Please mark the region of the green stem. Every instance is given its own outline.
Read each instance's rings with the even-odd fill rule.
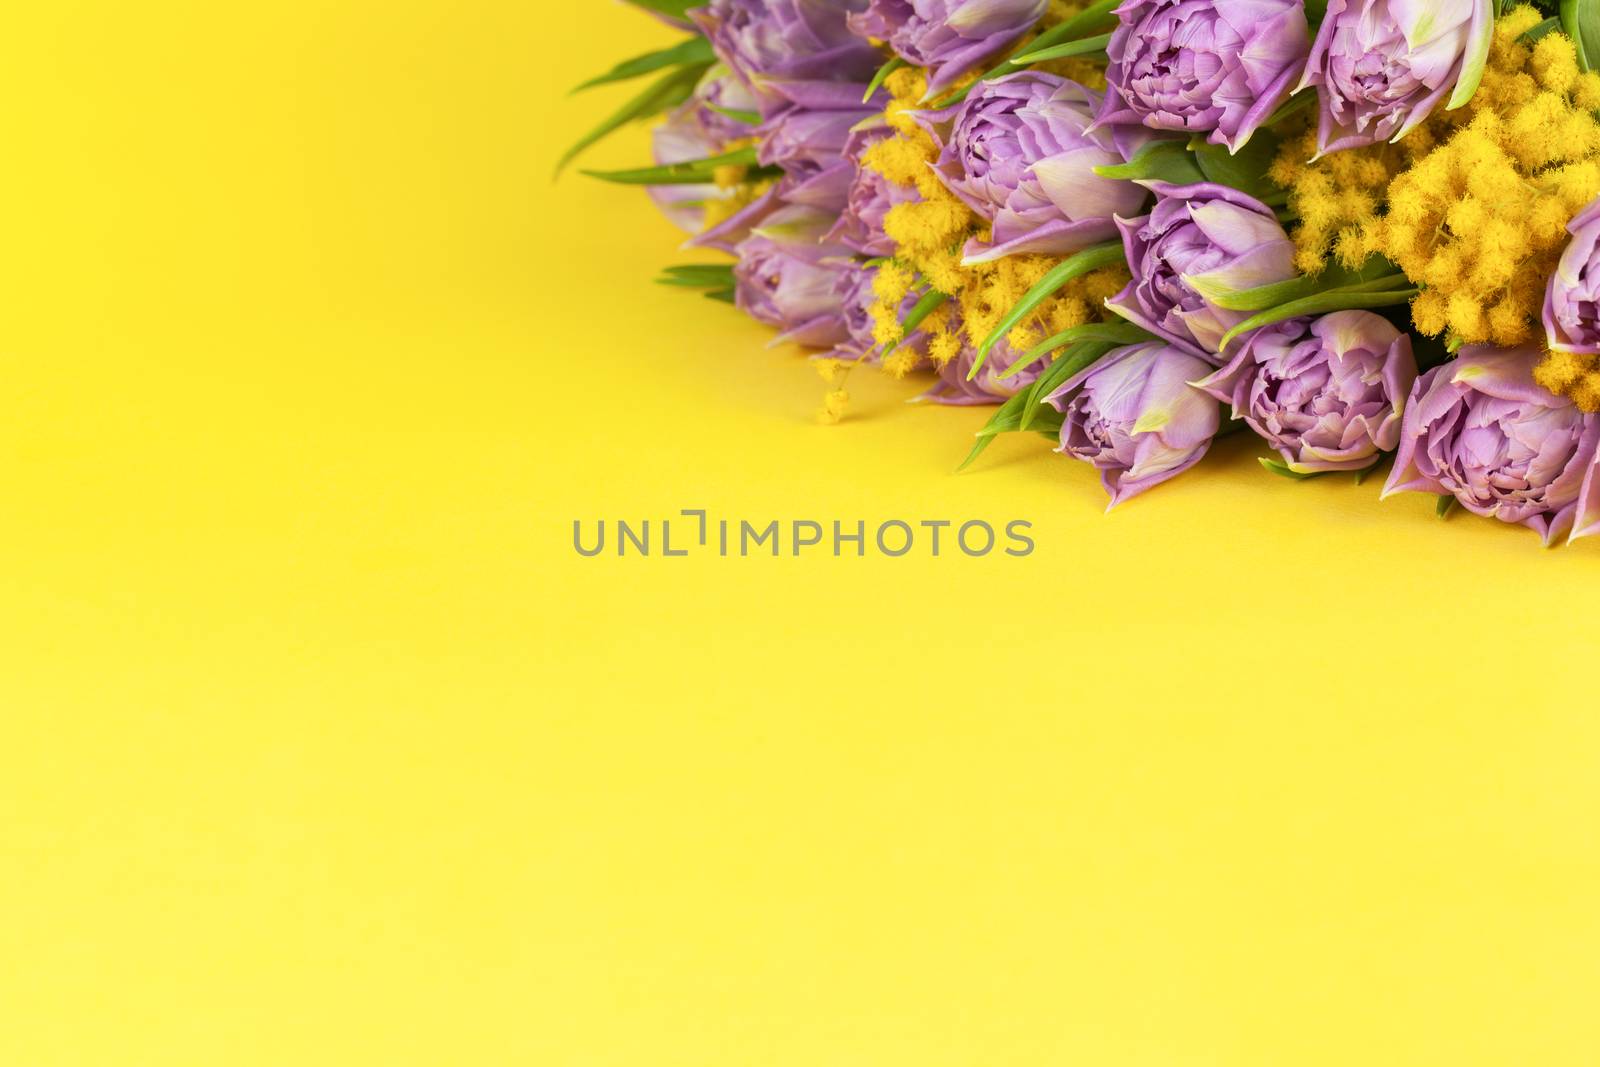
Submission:
[[[1035,51],[1031,51],[1015,58],[1012,62],[1021,65],[1030,65],[1057,59],[1067,58],[1097,52],[1103,52],[1109,44],[1111,34],[1107,33],[1094,37],[1076,40]]]

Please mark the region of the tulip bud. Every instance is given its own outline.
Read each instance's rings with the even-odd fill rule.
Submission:
[[[864,8],[867,0],[709,0],[708,5],[689,12],[718,55],[763,101],[763,111],[770,105],[781,106],[787,98],[778,89],[785,84],[815,82],[867,82],[882,60],[877,50],[849,30],[845,17]]]
[[[1600,354],[1600,199],[1592,202],[1567,225],[1571,237],[1547,285],[1543,321],[1550,349],[1583,354]]]
[[[1124,162],[1108,131],[1089,132],[1098,95],[1080,85],[1048,73],[1026,72],[979,83],[965,101],[945,110],[923,113],[920,120],[941,146],[934,170],[947,187],[993,227],[993,243],[970,241],[965,250],[965,264],[981,263],[1018,253],[1069,254],[1115,236],[1114,214],[1132,214],[1143,202],[1147,193],[1130,181],[1099,176],[1093,168]]]
[[[1155,181],[1144,183],[1158,194],[1150,215],[1116,220],[1133,280],[1106,305],[1130,321],[1206,359],[1217,362],[1223,336],[1250,314],[1227,310],[1212,303],[1207,294],[1244,290],[1295,278],[1293,244],[1270,208],[1236,189],[1209,183],[1181,186]]]
[[[1301,73],[1309,42],[1309,32],[1301,0],[1231,0],[1227,4],[1202,0],[1127,0],[1117,10],[1119,23],[1108,44],[1107,93],[1096,125],[1139,125],[1156,130],[1208,135],[1208,141],[1236,152],[1283,101]]]
[[[1487,56],[1494,23],[1488,0],[1394,3],[1383,0],[1330,0],[1299,87],[1316,86],[1319,99],[1318,148],[1323,153],[1398,139],[1424,120],[1447,97],[1449,108],[1463,105],[1477,89]]]
[[[1058,451],[1096,465],[1113,506],[1188,469],[1202,458],[1221,424],[1218,402],[1188,384],[1211,370],[1204,361],[1179,348],[1155,341],[1114,350],[1092,366],[1072,377],[1046,399],[1064,415]]]
[[[849,249],[822,243],[821,237],[833,221],[830,216],[803,205],[785,205],[766,217],[736,248],[738,261],[734,268],[736,305],[745,313],[782,331],[773,344],[789,341],[822,349],[845,342],[849,337],[838,292],[839,276],[853,264]]]
[[[1553,395],[1535,383],[1532,372],[1543,356],[1537,348],[1498,349],[1487,346],[1465,346],[1456,359],[1429,370],[1415,382],[1403,417],[1399,450],[1383,495],[1401,491],[1423,491],[1452,496],[1471,512],[1530,527],[1548,544],[1572,531],[1574,537],[1593,532],[1600,523],[1600,509],[1593,471],[1600,434],[1600,417],[1582,413],[1567,399]]]
[[[1224,403],[1281,454],[1291,472],[1310,473],[1365,469],[1398,444],[1402,407],[1417,373],[1409,337],[1379,315],[1351,309],[1313,319],[1293,319],[1252,332],[1228,365],[1195,385]]]

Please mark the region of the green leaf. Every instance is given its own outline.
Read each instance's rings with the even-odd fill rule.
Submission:
[[[1316,276],[1301,276],[1245,290],[1231,290],[1201,276],[1185,276],[1184,281],[1209,302],[1223,309],[1239,311],[1261,311],[1323,291],[1334,290],[1372,291],[1398,288],[1407,284],[1404,275],[1396,272],[1388,261],[1376,256],[1358,271],[1352,272],[1336,264],[1330,264],[1324,272]]]
[[[930,288],[923,294],[901,322],[901,335],[894,345],[884,352],[884,356],[889,355],[909,338],[929,315],[949,299],[948,295]]]
[[[1435,511],[1438,518],[1443,519],[1448,517],[1455,509],[1458,505],[1457,499],[1451,495],[1441,495],[1437,498]]]
[[[1245,290],[1227,290],[1198,277],[1185,277],[1184,281],[1208,302],[1222,309],[1237,311],[1260,311],[1312,295],[1323,283],[1320,277],[1297,276],[1291,279]]]
[[[1099,52],[1103,53],[1109,44],[1111,35],[1108,33],[1097,36],[1068,42],[1028,52],[1014,58],[1011,62],[1017,65],[1032,65],[1053,60]]]
[[[666,273],[676,275],[688,275],[715,272],[731,272],[733,265],[724,263],[694,263],[690,264],[670,265],[662,269]]]
[[[1098,0],[1039,36],[1033,43],[1033,47],[1041,47],[1079,38],[1097,29],[1109,30],[1117,24],[1115,12],[1123,0]]]
[[[1563,31],[1574,41],[1581,70],[1586,71],[1600,67],[1600,0],[1560,0],[1560,18]]]
[[[730,288],[733,284],[733,266],[728,264],[694,264],[688,265],[666,267],[662,275],[656,279],[658,284],[683,287],[717,289]]]
[[[1025,402],[1018,429],[1027,429],[1042,410],[1047,396],[1072,377],[1097,361],[1113,349],[1122,346],[1115,341],[1083,341],[1047,367],[1026,391],[1029,399]]]
[[[555,175],[559,176],[566,166],[583,151],[629,122],[648,118],[672,108],[689,97],[705,68],[683,67],[667,73],[644,89],[580,139],[562,155],[555,168]]]
[[[1095,173],[1103,177],[1136,180],[1159,180],[1182,185],[1193,184],[1204,181],[1205,177],[1194,155],[1178,140],[1155,140],[1141,147],[1128,162],[1121,164],[1096,166]]]
[[[870,80],[862,97],[863,104],[868,102],[891,73],[907,65],[906,61],[897,55],[890,58],[879,67]]]
[[[968,455],[956,468],[957,472],[964,470],[974,462],[1000,434],[1024,430],[1026,423],[1026,406],[1028,402],[1028,391],[1021,391],[1006,400],[977,434],[977,439]],[[1052,411],[1041,417],[1048,423],[1053,423],[1051,430],[1058,432],[1063,419],[1062,414]]]
[[[1007,399],[978,433],[978,440],[956,471],[963,470],[978,458],[994,438],[1002,433],[1027,431],[1033,428],[1037,433],[1058,434],[1065,417],[1061,413],[1044,406],[1044,398],[1063,383],[1119,345],[1106,341],[1083,341],[1048,367],[1032,385]]]
[[[956,468],[957,472],[964,470],[977,459],[999,433],[1015,431],[1018,426],[1022,406],[1026,401],[1026,391],[1019,391],[1002,404],[978,433],[976,442],[964,460]]]
[[[709,291],[702,294],[707,298],[721,302],[732,304],[736,303],[735,290],[731,288],[728,289]]]
[[[1018,303],[1003,316],[999,323],[980,345],[968,376],[969,381],[975,378],[985,361],[990,350],[1014,327],[1055,292],[1074,279],[1093,270],[1123,260],[1123,249],[1120,240],[1089,247],[1061,261],[1027,292]]]
[[[1245,145],[1241,146],[1237,152],[1231,154],[1225,146],[1202,143],[1193,147],[1198,167],[1208,181],[1238,189],[1261,200],[1279,194],[1280,188],[1265,176],[1279,149],[1282,140],[1270,130],[1258,129]]]
[[[746,125],[755,126],[760,125],[763,120],[759,112],[726,108],[703,99],[701,105],[713,112],[729,119]]]
[[[1557,17],[1549,17],[1527,31],[1518,38],[1520,42],[1530,44],[1536,42],[1549,33],[1561,30],[1561,19]]]
[[[1239,335],[1272,323],[1295,317],[1321,314],[1332,311],[1393,306],[1407,302],[1420,291],[1414,288],[1389,291],[1369,292],[1352,289],[1330,290],[1292,301],[1258,313],[1235,326],[1224,335],[1218,348],[1223,351]]]
[[[1283,477],[1298,480],[1305,480],[1318,477],[1327,472],[1297,472],[1279,460],[1261,456],[1258,461],[1264,469]]]
[[[595,87],[641,76],[666,67],[676,67],[691,64],[703,64],[708,66],[716,60],[709,42],[704,37],[694,36],[672,47],[644,54],[619,63],[609,71],[586,81],[574,88],[571,92],[576,93]]]
[[[994,377],[1002,380],[1015,375],[1056,349],[1070,346],[1082,341],[1108,341],[1122,346],[1153,339],[1153,335],[1135,324],[1124,320],[1114,320],[1080,325],[1051,336],[1033,347],[1004,371]]]
[[[750,146],[703,159],[643,168],[614,171],[582,171],[585,175],[614,183],[634,185],[696,184],[712,181],[714,170],[726,166],[754,166],[757,162],[755,146]]]

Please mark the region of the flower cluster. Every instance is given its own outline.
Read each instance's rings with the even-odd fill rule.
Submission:
[[[931,374],[925,400],[997,407],[973,455],[997,434],[1033,428],[1053,436],[1059,453],[1094,466],[1113,506],[1196,466],[1220,434],[1245,427],[1269,449],[1262,466],[1296,480],[1347,471],[1362,478],[1393,455],[1385,492],[1421,491],[1556,540],[1600,532],[1600,74],[1600,61],[1542,11],[1479,0],[1120,0],[710,0],[687,15],[702,37],[622,65],[618,72],[667,71],[615,124],[646,109],[665,115],[654,134],[655,167],[598,176],[643,185],[697,247],[730,254],[734,264],[671,267],[663,282],[705,289],[808,349],[828,387],[820,415],[834,422],[846,412],[848,374],[867,363],[895,376]]]

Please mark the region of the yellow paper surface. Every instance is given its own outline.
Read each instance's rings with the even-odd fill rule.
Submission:
[[[1545,552],[1531,533],[1462,515],[1439,523],[1426,496],[1377,501],[1377,483],[1283,481],[1258,469],[1251,440],[1232,438],[1199,470],[1107,516],[1094,474],[1031,437],[1001,441],[969,474],[951,473],[987,413],[905,406],[919,386],[856,374],[851,418],[831,428],[812,421],[825,387],[801,357],[725,306],[649,284],[659,267],[692,258],[640,193],[549,175],[555,154],[630,90],[563,96],[581,78],[674,37],[620,4],[504,2],[85,3],[13,4],[0,46],[0,961],[0,1063],[18,1067],[529,1064],[586,1067],[1588,1065],[1600,1050],[1595,669],[1600,546]],[[1030,521],[1032,556],[578,557],[572,521],[663,519],[686,507],[733,519]],[[634,129],[586,157],[594,167],[643,163],[645,134]]]

